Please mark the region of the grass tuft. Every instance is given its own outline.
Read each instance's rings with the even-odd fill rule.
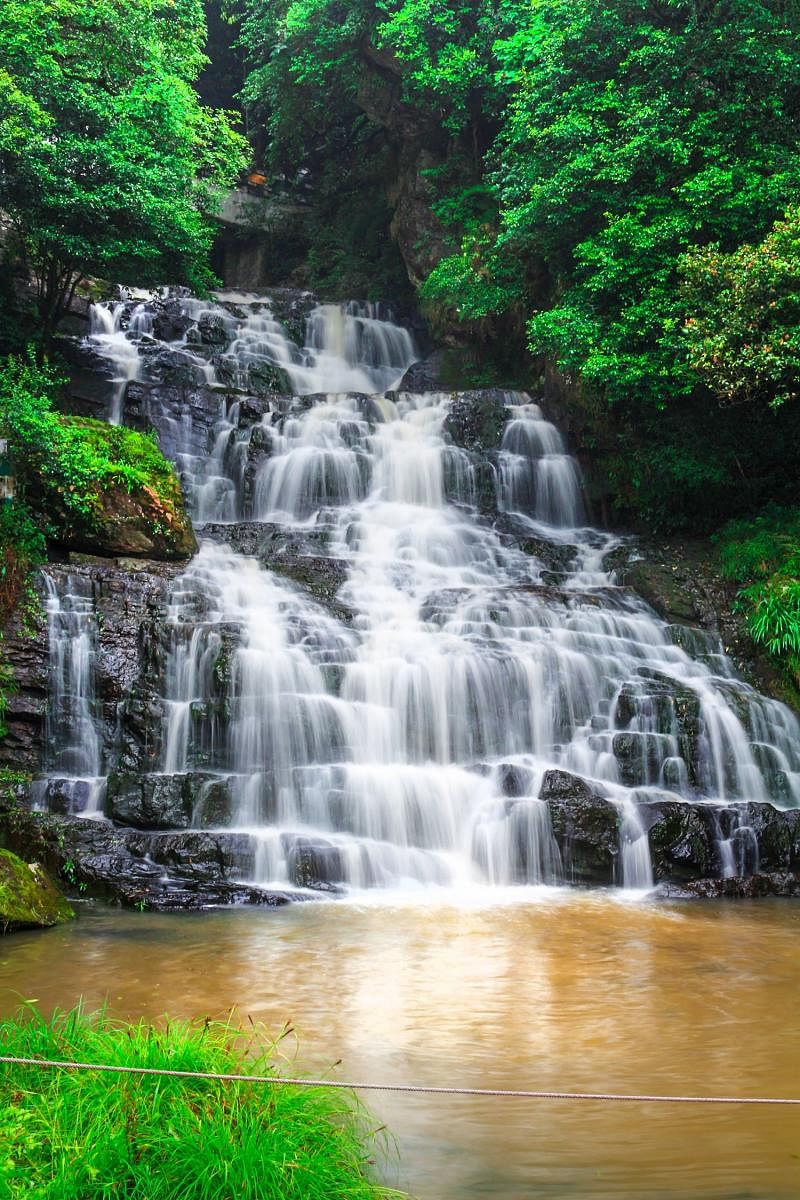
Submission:
[[[0,1066],[0,1198],[13,1200],[280,1200],[383,1200],[400,1195],[369,1179],[369,1151],[379,1133],[355,1096],[342,1091],[270,1085],[44,1070],[34,1067]],[[255,1027],[246,1035],[232,1023],[169,1024],[166,1028],[116,1022],[103,1013],[87,1017],[79,1008],[45,1020],[31,1005],[0,1024],[0,1054],[226,1073],[276,1074],[279,1061],[277,1046]]]

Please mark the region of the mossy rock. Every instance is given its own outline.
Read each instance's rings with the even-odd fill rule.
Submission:
[[[122,487],[113,487],[99,493],[93,521],[93,528],[77,535],[75,541],[79,548],[91,550],[106,556],[129,555],[169,561],[187,559],[196,552],[197,545],[194,533],[180,496],[165,496],[148,487],[129,491]]]
[[[64,897],[43,869],[37,864],[27,864],[9,851],[0,849],[0,933],[10,933],[21,929],[50,927],[73,918],[74,912]]]
[[[75,486],[82,494],[81,504],[65,503],[63,489],[51,486],[42,475],[28,481],[31,506],[53,529],[55,541],[67,549],[114,557],[121,555],[171,561],[189,558],[198,547],[185,507],[181,486],[172,464],[165,458],[152,437],[123,426],[87,418],[60,416],[61,435],[74,448],[79,467]]]

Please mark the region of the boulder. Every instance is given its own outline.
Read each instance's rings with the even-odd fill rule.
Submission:
[[[282,841],[287,860],[288,872],[296,886],[321,891],[339,891],[336,885],[344,879],[342,856],[338,848],[325,840],[292,835],[284,835]]]
[[[545,773],[538,797],[548,802],[554,837],[560,851],[565,880],[577,884],[589,884],[612,885],[615,881],[616,866],[619,854],[619,813],[615,805],[592,789],[586,781],[565,771],[551,769]]]
[[[70,548],[109,556],[128,555],[169,561],[187,559],[197,551],[197,544],[191,523],[181,503],[157,495],[152,489],[142,487],[131,492],[121,486],[102,489],[98,494],[91,527],[76,532],[64,542]]]
[[[187,775],[139,774],[112,773],[108,778],[107,801],[107,811],[112,818],[121,824],[147,830],[168,830],[188,828],[191,823],[193,802]]]
[[[445,363],[445,352],[439,349],[434,351],[424,359],[414,363],[408,369],[397,386],[397,391],[402,392],[422,393],[443,390],[443,371]]]
[[[638,804],[638,815],[648,835],[654,880],[666,879],[676,882],[687,881],[708,875],[714,867],[715,851],[708,824],[698,806],[667,800]]]

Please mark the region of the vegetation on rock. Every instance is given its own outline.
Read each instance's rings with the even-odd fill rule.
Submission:
[[[28,1067],[5,1072],[0,1083],[0,1117],[4,1136],[0,1152],[0,1188],[12,1200],[35,1194],[45,1200],[99,1200],[113,1196],[146,1196],[148,1200],[260,1200],[267,1196],[293,1200],[385,1200],[395,1194],[368,1179],[370,1146],[375,1139],[372,1122],[355,1097],[343,1091],[224,1081],[84,1072],[47,1072]],[[279,1047],[256,1028],[244,1032],[227,1022],[171,1023],[160,1029],[143,1022],[132,1025],[115,1022],[103,1014],[88,1018],[78,1009],[46,1020],[30,1007],[0,1024],[0,1040],[7,1054],[174,1070],[269,1075],[279,1072]]]
[[[161,453],[153,437],[96,420],[59,414],[53,407],[60,378],[50,366],[36,363],[32,358],[8,358],[0,371],[0,429],[7,438],[16,464],[19,500],[15,502],[19,512],[28,514],[19,530],[29,532],[31,517],[54,540],[63,545],[110,554],[146,554],[152,557],[177,558],[189,556],[196,546],[175,471]],[[40,540],[28,540],[30,562],[42,549]],[[25,542],[20,549],[6,549],[5,554],[23,554]]]

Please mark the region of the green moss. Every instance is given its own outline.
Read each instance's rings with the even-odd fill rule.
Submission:
[[[122,484],[130,490],[138,488],[151,488],[162,500],[175,504],[181,503],[180,486],[171,463],[164,457],[157,444],[154,434],[142,434],[123,425],[114,426],[100,420],[71,416],[60,416],[58,420],[71,441],[78,442],[91,457],[94,474],[98,485]]]
[[[19,929],[32,927],[45,928],[74,918],[73,910],[44,870],[36,864],[29,865],[7,850],[1,850],[0,855],[0,933],[9,933]]]

